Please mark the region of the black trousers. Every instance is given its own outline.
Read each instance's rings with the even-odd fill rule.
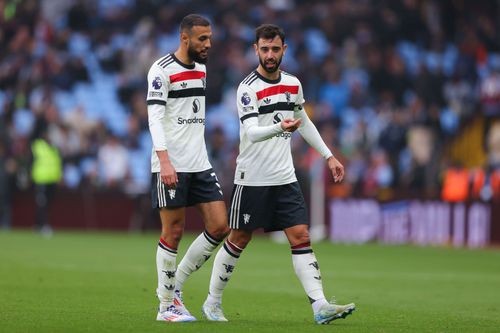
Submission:
[[[49,225],[49,208],[54,196],[56,188],[56,184],[35,184],[35,198],[36,210],[35,227],[38,229]]]

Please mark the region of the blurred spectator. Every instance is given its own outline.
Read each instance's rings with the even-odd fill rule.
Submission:
[[[486,167],[488,168],[479,168],[475,169],[473,173],[472,188],[472,199],[486,201],[491,201],[500,202],[500,169],[498,168]]]
[[[469,190],[471,186],[471,177],[470,172],[458,162],[456,161],[450,165],[450,167],[445,170],[444,178],[442,188],[441,198],[445,201],[450,202],[464,202],[469,199]]]
[[[48,135],[46,124],[42,121],[37,123],[33,140],[31,146],[33,157],[31,172],[32,179],[35,189],[36,217],[36,221],[35,225],[37,230],[43,234],[49,236],[53,233],[49,221],[49,210],[54,197],[57,185],[61,179],[62,175],[62,160],[57,148],[52,144]]]
[[[493,71],[488,75],[481,81],[480,90],[480,94],[482,111],[485,116],[486,120],[485,129],[485,139],[488,136],[492,123],[497,120],[500,120],[500,68],[498,68],[494,71]],[[500,67],[500,63],[498,66]]]
[[[13,189],[14,189],[13,182],[13,177],[15,170],[15,161],[9,155],[8,151],[8,147],[5,143],[7,142],[2,139],[0,142],[0,228],[5,229],[9,229],[11,224],[11,208]]]
[[[107,187],[123,189],[126,184],[125,181],[127,175],[129,171],[128,166],[128,152],[125,146],[121,143],[117,137],[109,133],[103,145],[99,147],[97,155],[98,159],[98,177],[102,184]]]
[[[383,150],[379,150],[372,152],[371,157],[363,178],[363,195],[369,197],[376,197],[383,200],[389,198],[389,194],[385,192],[389,189],[392,184],[394,175],[391,165],[389,163],[387,155]]]

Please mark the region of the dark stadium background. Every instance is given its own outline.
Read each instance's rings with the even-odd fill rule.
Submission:
[[[44,127],[64,158],[64,174],[48,216],[54,229],[107,230],[158,230],[160,220],[150,208],[149,195],[151,142],[147,128],[146,73],[154,59],[177,48],[178,23],[183,16],[194,11],[210,18],[215,36],[208,66],[206,136],[210,159],[229,197],[238,145],[238,122],[235,109],[235,88],[257,64],[252,48],[254,27],[265,22],[283,26],[289,47],[282,68],[298,76],[304,87],[308,111],[328,145],[346,166],[347,180],[334,186],[314,152],[295,134],[293,148],[297,174],[310,205],[319,236],[339,241],[440,244],[477,247],[500,242],[500,1],[430,0],[375,1],[258,0],[254,1],[160,1],[122,0],[68,1],[0,0],[0,216],[3,228],[33,228],[35,217],[33,186],[30,175],[31,143],[36,128]],[[187,228],[200,229],[201,223],[191,211]]]

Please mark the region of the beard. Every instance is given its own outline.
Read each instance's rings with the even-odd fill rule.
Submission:
[[[278,70],[282,60],[282,57],[278,59],[277,60],[274,64],[274,67],[270,68],[267,67],[265,62],[259,57],[259,60],[260,64],[264,70],[268,73],[274,73]]]
[[[207,63],[208,59],[208,54],[207,57],[202,57],[200,54],[200,52],[198,52],[193,48],[190,45],[187,50],[189,58],[198,63],[205,64]]]

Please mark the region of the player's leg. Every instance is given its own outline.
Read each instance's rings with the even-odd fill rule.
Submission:
[[[156,257],[157,275],[158,279],[157,294],[160,304],[157,316],[157,320],[162,321],[191,321],[196,320],[194,317],[181,313],[174,304],[174,295],[176,268],[177,249],[183,234],[185,219],[185,207],[184,196],[185,180],[183,175],[178,174],[179,180],[179,186],[175,189],[167,189],[165,185],[161,182],[158,174],[153,174],[153,184],[152,199],[154,208],[158,208],[162,226],[160,238],[157,249]]]
[[[231,277],[238,260],[242,252],[250,241],[252,236],[252,231],[242,230],[237,230],[233,229],[224,243],[215,256],[210,282],[209,287],[209,292],[206,300],[203,305],[202,310],[203,316],[209,320],[214,321],[227,321],[223,313],[222,306],[222,296],[225,288]]]
[[[262,223],[265,223],[264,212],[270,211],[266,205],[268,201],[267,196],[269,191],[267,187],[255,187],[235,185],[232,192],[229,210],[229,224],[231,231],[223,245],[218,251],[215,257],[210,282],[208,296],[202,308],[203,315],[209,320],[218,321],[227,321],[222,311],[221,303],[223,291],[231,277],[240,255],[251,239],[253,230],[262,227]]]
[[[225,237],[229,231],[227,223],[227,213],[224,201],[214,201],[196,204],[196,206],[200,213],[204,222],[205,230],[192,242],[178,267],[176,278],[176,293],[181,294],[184,283],[191,274],[197,270],[209,259],[213,252]]]
[[[276,209],[276,216],[288,239],[291,247],[292,261],[295,272],[301,283],[308,297],[313,309],[315,321],[322,324],[338,318],[343,318],[349,314],[354,310],[354,304],[350,304],[343,306],[328,303],[324,295],[321,274],[318,263],[310,243],[309,228],[306,206],[298,183],[284,185],[279,187],[277,197],[279,198]]]
[[[307,225],[297,225],[284,230],[291,246],[293,267],[311,303],[313,309],[315,321],[319,324],[327,324],[335,319],[344,318],[355,310],[355,305],[352,303],[345,305],[339,305],[327,302],[324,296],[320,268],[310,243],[309,234]]]
[[[191,174],[189,190],[187,194],[187,205],[195,205],[202,217],[206,229],[192,242],[178,267],[176,275],[176,288],[175,292],[176,296],[175,302],[179,308],[183,311],[185,310],[182,297],[182,288],[188,277],[205,263],[219,244],[229,231],[227,224],[227,214],[220,185],[214,171],[211,169],[204,171]]]
[[[289,241],[291,248],[293,266],[296,274],[304,288],[307,295],[313,307],[323,303],[327,303],[323,291],[321,279],[321,275],[318,264],[310,243],[308,225],[300,224],[285,229],[284,231]]]
[[[185,213],[185,207],[177,208],[163,208],[159,211],[162,224],[162,229],[159,243],[158,244],[156,259],[158,279],[157,293],[160,303],[157,320],[164,321],[192,321],[196,319],[188,313],[181,312],[174,303],[175,295],[174,291],[175,285],[176,265],[177,249],[183,234]]]

